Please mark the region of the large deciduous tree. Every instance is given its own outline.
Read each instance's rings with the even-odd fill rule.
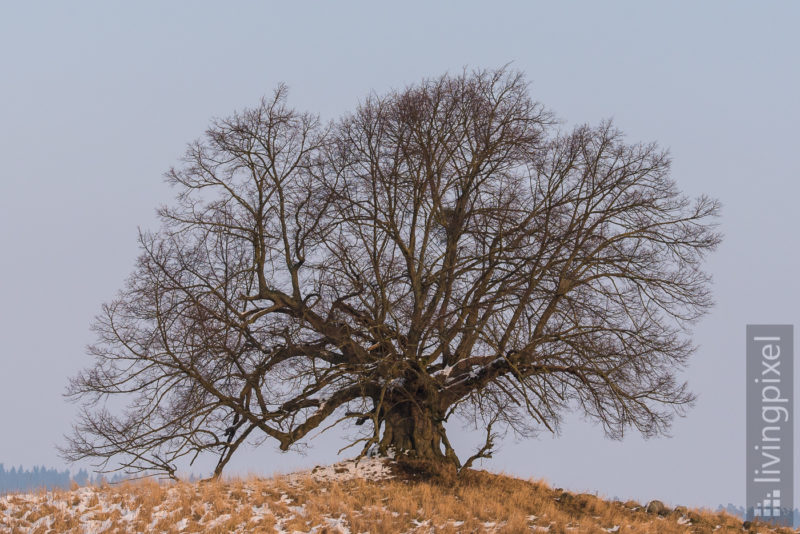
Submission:
[[[256,107],[214,122],[201,140],[190,144],[181,164],[166,174],[177,190],[177,201],[160,209],[161,229],[141,234],[139,262],[125,287],[96,320],[95,364],[71,380],[68,394],[83,402],[82,415],[63,452],[72,460],[89,458],[133,472],[165,472],[174,477],[178,458],[219,453],[216,476],[243,443],[275,440],[284,451],[313,431],[349,421],[361,426],[352,441],[378,451],[460,466],[491,453],[498,428],[528,434],[544,428],[555,432],[565,411],[577,409],[598,421],[612,438],[632,427],[649,436],[663,432],[693,398],[678,374],[693,351],[688,327],[710,307],[709,277],[702,269],[703,257],[719,243],[713,220],[719,208],[715,199],[685,197],[669,176],[669,156],[653,144],[628,144],[610,122],[560,132],[551,114],[531,99],[523,76],[502,69],[445,76],[365,100],[353,113],[329,125],[286,106],[283,86]],[[487,444],[462,464],[448,439],[444,425],[454,413],[487,430]],[[108,397],[127,399],[126,409],[104,409]]]

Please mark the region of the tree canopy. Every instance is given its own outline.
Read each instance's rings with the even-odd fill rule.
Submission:
[[[288,106],[283,85],[254,107],[215,121],[166,176],[177,192],[175,202],[160,209],[161,228],[140,234],[141,256],[125,287],[95,320],[94,365],[73,378],[67,394],[83,403],[82,414],[63,452],[71,460],[90,458],[132,472],[163,472],[175,477],[178,459],[219,453],[216,476],[242,444],[274,441],[285,451],[315,430],[352,423],[360,449],[399,454],[462,467],[491,454],[499,435],[509,428],[524,435],[557,428],[564,413],[579,409],[616,439],[632,428],[649,437],[663,432],[694,398],[678,375],[693,351],[690,327],[711,305],[708,274],[703,270],[703,257],[721,241],[713,223],[720,206],[713,198],[684,196],[670,176],[670,156],[654,144],[628,144],[610,121],[563,132],[552,114],[532,99],[523,75],[502,69],[446,75],[381,95],[371,94],[351,113],[328,124]],[[486,444],[463,462],[448,439],[445,424],[453,415],[486,430]],[[120,397],[128,402],[125,410],[106,409],[103,399]]]

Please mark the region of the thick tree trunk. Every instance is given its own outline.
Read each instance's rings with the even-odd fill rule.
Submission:
[[[384,413],[382,418],[384,427],[379,447],[381,454],[387,454],[389,450],[393,449],[395,453],[417,459],[430,461],[435,463],[450,464],[459,467],[459,462],[453,450],[448,444],[443,424],[437,419],[434,411],[410,402],[394,405],[389,412]]]

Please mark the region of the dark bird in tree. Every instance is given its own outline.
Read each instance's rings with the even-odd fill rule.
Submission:
[[[351,422],[362,423],[352,443],[386,454],[391,451],[458,468],[489,455],[504,430],[528,435],[544,429],[556,432],[563,413],[576,409],[599,422],[613,439],[632,428],[648,436],[661,433],[694,399],[678,374],[691,354],[690,325],[711,306],[709,277],[702,269],[703,257],[721,241],[714,224],[719,204],[709,197],[686,198],[669,176],[670,157],[654,144],[628,144],[610,122],[560,132],[552,115],[532,99],[522,75],[502,69],[441,76],[388,94],[370,96],[352,113],[329,125],[287,106],[284,86],[255,107],[213,122],[203,138],[189,145],[181,164],[166,174],[178,192],[175,204],[160,209],[161,229],[141,234],[139,263],[119,296],[105,306],[95,323],[94,366],[73,378],[67,394],[85,402],[82,415],[63,452],[69,460],[91,459],[130,472],[174,472],[175,461],[223,448],[216,476],[244,441],[274,440],[284,451],[297,444],[312,430]],[[454,416],[486,429],[487,443],[463,463],[448,439],[445,425]],[[107,396],[128,398],[129,409],[113,414],[94,402]]]

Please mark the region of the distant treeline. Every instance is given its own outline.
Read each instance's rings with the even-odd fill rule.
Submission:
[[[717,511],[725,511],[730,514],[737,516],[742,519],[746,519],[746,509],[742,506],[737,506],[730,503],[724,507],[721,505],[718,506]],[[800,509],[795,508],[793,516],[793,525],[796,526],[800,525]]]
[[[0,462],[0,493],[22,491],[30,491],[42,488],[53,489],[59,488],[64,489],[69,489],[73,481],[81,486],[97,484],[104,482],[118,482],[125,478],[118,473],[111,477],[106,477],[96,474],[91,476],[84,468],[72,476],[69,470],[59,471],[53,468],[49,469],[42,466],[36,466],[29,470],[25,470],[22,466],[12,467],[9,471]]]
[[[745,520],[746,515],[746,511],[744,507],[735,505],[729,502],[727,506],[718,505],[717,511],[724,511],[730,514],[738,517]]]

